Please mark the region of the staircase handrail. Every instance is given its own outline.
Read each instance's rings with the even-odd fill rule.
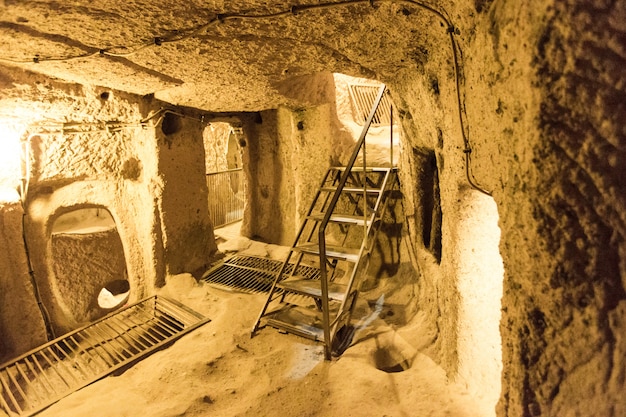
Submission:
[[[320,267],[320,278],[322,298],[322,307],[325,347],[325,357],[330,360],[331,355],[330,322],[328,292],[328,284],[326,268],[327,261],[326,252],[325,231],[335,207],[343,190],[360,151],[364,144],[370,126],[375,116],[377,110],[386,90],[386,86],[382,84],[377,95],[353,152],[342,174],[338,185],[321,222],[318,231],[318,236]],[[367,174],[364,167],[364,182],[365,184]]]

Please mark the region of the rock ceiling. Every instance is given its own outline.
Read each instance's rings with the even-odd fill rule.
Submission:
[[[67,81],[110,88],[140,95],[154,94],[156,98],[175,104],[193,107],[208,111],[256,111],[283,105],[315,104],[316,95],[291,97],[289,92],[308,75],[324,71],[338,72],[388,81],[400,76],[403,72],[419,70],[443,49],[437,44],[446,41],[446,28],[439,16],[411,1],[357,1],[339,2],[331,7],[318,1],[300,0],[297,6],[281,1],[132,0],[128,1],[90,0],[49,1],[45,0],[0,0],[0,63],[7,68],[18,67]]]

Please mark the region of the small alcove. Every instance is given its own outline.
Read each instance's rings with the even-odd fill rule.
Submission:
[[[88,207],[67,210],[55,219],[51,231],[52,266],[55,278],[55,284],[63,298],[63,303],[75,322],[90,322],[124,305],[129,298],[130,284],[127,277],[126,264],[122,242],[114,220],[110,212],[105,207]]]
[[[436,155],[434,150],[425,148],[413,148],[412,157],[415,168],[415,176],[417,188],[415,188],[416,200],[420,203],[415,206],[415,219],[416,227],[421,236],[421,243],[434,257],[439,264],[441,262],[442,248],[442,214],[440,198],[439,181],[439,175]]]

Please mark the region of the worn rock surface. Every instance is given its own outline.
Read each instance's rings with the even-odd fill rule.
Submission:
[[[0,245],[3,249],[3,255],[0,259],[0,332],[2,336],[0,344],[0,357],[4,359],[14,356],[19,352],[25,352],[45,342],[47,337],[41,310],[36,306],[35,290],[29,271],[28,261],[25,253],[22,232],[23,209],[18,203],[10,204],[1,203],[0,208]]]

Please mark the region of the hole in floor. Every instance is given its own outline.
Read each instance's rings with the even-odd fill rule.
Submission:
[[[402,372],[411,368],[412,362],[412,358],[405,356],[398,348],[393,345],[381,346],[376,349],[373,354],[373,357],[376,368],[387,373],[393,373]]]

